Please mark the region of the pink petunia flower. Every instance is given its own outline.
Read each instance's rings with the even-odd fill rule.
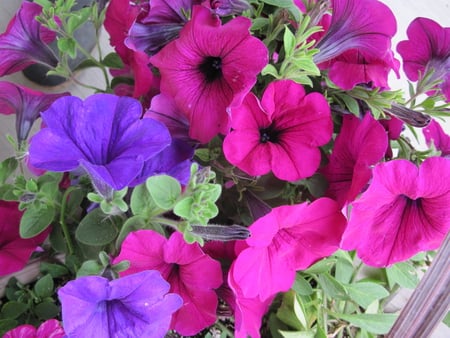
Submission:
[[[336,202],[328,198],[321,198],[309,204],[305,203],[274,208],[269,214],[260,218],[250,226],[252,236],[246,240],[248,247],[241,252],[230,268],[229,283],[234,289],[239,289],[243,297],[250,299],[257,297],[263,301],[268,299],[280,291],[287,291],[293,284],[296,270],[305,269],[318,260],[331,254],[337,250],[347,221],[340,211]]]
[[[3,338],[61,338],[65,336],[65,332],[58,321],[54,319],[50,319],[42,323],[38,328],[37,328],[32,325],[27,324],[19,326],[9,331],[4,334]]]
[[[19,226],[22,215],[22,212],[18,210],[18,203],[14,202],[0,201],[0,276],[6,275],[18,271],[24,267],[28,261],[31,255],[36,249],[45,239],[48,236],[50,229],[48,228],[40,234],[32,238],[26,239],[21,238],[19,232]]]
[[[352,115],[344,115],[343,122],[341,130],[336,139],[334,147],[327,166],[321,171],[327,179],[329,184],[326,195],[337,201],[340,206],[344,206],[347,202],[353,201],[356,197],[368,183],[371,176],[371,170],[370,166],[375,164],[382,159],[386,151],[388,144],[387,134],[384,128],[378,121],[374,119],[370,113],[366,113],[362,120]]]
[[[321,154],[318,147],[325,144],[330,140],[332,133],[332,123],[329,105],[323,95],[318,93],[305,94],[304,87],[290,80],[271,82],[263,94],[261,103],[254,94],[249,93],[240,107],[232,109],[232,131],[226,137],[223,144],[224,154],[228,161],[250,175],[263,175],[273,171],[274,175],[280,179],[290,181],[298,180],[313,175],[318,168],[321,160]]]
[[[194,6],[191,20],[183,28],[180,33],[180,37],[167,45],[158,53],[151,58],[151,63],[159,68],[161,75],[161,92],[172,97],[188,119],[190,124],[190,137],[204,143],[208,142],[219,133],[226,134],[229,130],[229,120],[228,109],[239,105],[255,83],[257,75],[268,62],[268,51],[262,41],[250,35],[249,30],[251,23],[249,19],[242,17],[236,17],[222,26],[219,19],[206,8],[201,6]]]
[[[431,19],[425,18],[417,18],[410,23],[407,32],[409,40],[405,40],[398,43],[397,50],[403,59],[403,69],[408,78],[412,81],[417,81],[422,79],[430,70],[434,72],[428,80],[428,84],[440,80],[444,81],[439,85],[440,89],[448,101],[450,100],[450,27],[443,27]]]
[[[367,190],[353,205],[348,226],[343,236],[341,247],[346,250],[351,250],[355,249],[363,262],[371,266],[384,267],[407,259],[421,251],[437,249],[447,233],[450,229],[450,159],[438,157],[432,157],[425,160],[419,167],[406,160],[395,160],[377,165],[374,169],[372,182]]]
[[[429,145],[431,145],[432,141],[437,150],[441,151],[441,156],[446,157],[450,157],[450,135],[446,134],[442,127],[436,120],[432,120],[428,126],[422,129],[426,142]]]
[[[179,232],[173,233],[169,239],[151,230],[142,230],[129,234],[122,244],[121,253],[114,261],[129,260],[131,264],[129,269],[125,271],[120,275],[127,275],[145,270],[158,270],[171,286],[170,292],[179,294],[183,298],[184,306],[174,314],[172,319],[171,328],[183,335],[194,335],[215,322],[218,299],[214,290],[222,284],[222,274],[220,263],[207,256],[197,244],[188,245]]]

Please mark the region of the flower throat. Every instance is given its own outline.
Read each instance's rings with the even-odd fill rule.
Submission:
[[[205,77],[205,79],[207,83],[211,83],[218,79],[222,78],[222,59],[219,57],[215,57],[209,56],[208,58],[207,56],[199,66],[199,70]]]

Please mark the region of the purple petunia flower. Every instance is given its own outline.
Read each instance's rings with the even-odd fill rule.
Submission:
[[[158,271],[148,270],[111,281],[105,278],[97,276],[82,277],[69,282],[57,292],[62,306],[62,316],[64,329],[68,337],[96,337],[100,338],[115,337],[163,337],[168,330],[173,313],[182,306],[182,299],[178,294],[168,293],[170,286],[162,277]]]
[[[397,46],[397,50],[403,59],[403,68],[406,75],[411,81],[421,80],[427,72],[432,71],[434,72],[428,80],[431,83],[438,80],[444,81],[439,86],[447,101],[450,101],[450,27],[443,27],[431,19],[423,18],[417,18],[412,21],[407,30],[409,40],[401,41]]]
[[[26,140],[34,121],[39,117],[41,112],[49,108],[50,105],[59,97],[70,95],[70,93],[50,94],[32,90],[28,88],[8,82],[2,81],[0,83],[0,113],[8,115],[11,114],[16,114],[16,128],[17,138],[19,142]]]
[[[24,1],[16,15],[10,22],[5,32],[0,35],[0,76],[10,74],[21,70],[32,64],[38,63],[46,65],[50,67],[55,67],[58,63],[57,58],[47,44],[53,41],[56,37],[55,33],[42,26],[34,17],[41,15],[42,7],[35,3]]]
[[[442,157],[429,157],[418,167],[411,162],[401,159],[379,164],[373,169],[373,178],[369,187],[353,205],[349,222],[342,239],[341,247],[345,250],[356,250],[358,255],[364,263],[372,266],[383,267],[408,259],[419,252],[437,249],[450,229],[450,214],[449,210],[450,200],[450,160]]]
[[[108,194],[108,186],[114,189],[119,190],[129,185],[142,171],[145,162],[159,153],[171,143],[170,135],[166,127],[160,122],[150,119],[140,119],[142,112],[142,107],[138,100],[126,97],[120,97],[109,94],[96,94],[87,98],[84,102],[80,99],[75,97],[64,97],[59,99],[46,111],[41,114],[47,127],[38,132],[32,139],[29,151],[30,155],[30,162],[34,167],[54,171],[70,171],[81,167],[89,174],[98,192],[102,194]]]

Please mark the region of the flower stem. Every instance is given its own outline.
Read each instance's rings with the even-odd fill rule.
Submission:
[[[70,193],[78,188],[76,187],[69,187],[64,193],[62,199],[61,205],[60,220],[59,220],[69,252],[69,255],[73,255],[74,249],[69,230],[66,223],[65,222],[65,212],[68,198]]]

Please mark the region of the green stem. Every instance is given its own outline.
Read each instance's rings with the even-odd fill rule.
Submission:
[[[61,206],[60,219],[59,221],[66,241],[69,253],[69,255],[73,255],[74,249],[69,230],[66,223],[65,222],[65,212],[68,198],[70,193],[75,190],[79,188],[76,187],[69,187],[64,193],[62,199]]]
[[[174,230],[178,230],[179,229],[178,224],[179,226],[179,222],[174,220],[169,219],[164,217],[152,217],[151,220],[152,221],[168,226],[174,229]]]
[[[222,333],[226,333],[226,337],[234,337],[234,334],[223,324],[218,320],[215,324],[220,329]]]

